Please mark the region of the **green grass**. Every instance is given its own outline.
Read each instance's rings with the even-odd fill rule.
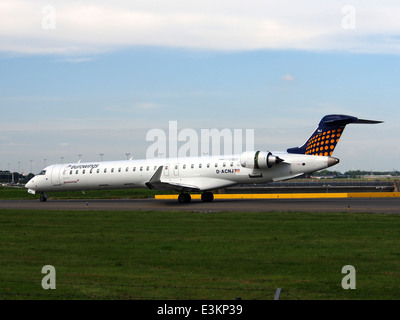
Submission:
[[[0,299],[236,299],[273,299],[276,288],[282,288],[281,299],[400,299],[400,215],[322,213],[199,213],[177,212],[125,212],[7,210],[0,210]],[[357,290],[344,290],[341,286],[342,277],[341,270],[344,265],[353,265],[356,270]],[[40,272],[44,265],[53,265],[56,269],[56,290],[43,290],[40,283],[45,275]]]
[[[157,194],[172,194],[177,193],[173,191],[169,192],[164,191],[164,192],[146,189],[127,189],[123,190],[90,190],[83,193],[81,191],[63,192],[50,192],[46,194],[51,198],[56,199],[119,199],[124,198],[128,199],[147,198],[153,198]],[[0,200],[24,200],[39,199],[40,195],[33,195],[29,194],[25,188],[5,187],[0,187]]]

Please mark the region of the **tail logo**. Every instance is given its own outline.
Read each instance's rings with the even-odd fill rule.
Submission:
[[[318,130],[319,133],[315,134],[312,138],[308,140],[306,148],[305,154],[311,155],[328,156],[332,155],[334,149],[340,138],[343,129],[338,129],[336,130],[331,130],[322,132],[322,130]]]

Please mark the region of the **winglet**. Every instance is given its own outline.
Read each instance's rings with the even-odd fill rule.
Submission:
[[[145,184],[149,189],[153,189],[154,188],[154,184],[157,184],[161,182],[161,175],[163,170],[163,166],[160,166],[149,181],[146,183]]]
[[[325,156],[331,156],[341,136],[346,125],[353,123],[366,124],[375,124],[382,123],[382,121],[359,119],[355,117],[346,115],[326,115],[321,120],[317,128],[307,141],[300,147],[296,147],[287,149],[287,153],[303,154]]]

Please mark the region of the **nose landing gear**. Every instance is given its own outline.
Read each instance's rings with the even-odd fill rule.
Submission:
[[[40,202],[46,202],[48,198],[49,197],[45,194],[47,193],[42,192],[40,195]]]

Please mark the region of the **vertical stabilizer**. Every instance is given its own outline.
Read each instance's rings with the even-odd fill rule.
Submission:
[[[345,126],[352,123],[371,124],[381,123],[382,121],[369,120],[359,119],[355,117],[346,115],[325,115],[320,122],[317,128],[307,141],[300,147],[296,147],[287,149],[288,153],[302,154],[324,156],[331,156],[339,140],[343,133]]]

